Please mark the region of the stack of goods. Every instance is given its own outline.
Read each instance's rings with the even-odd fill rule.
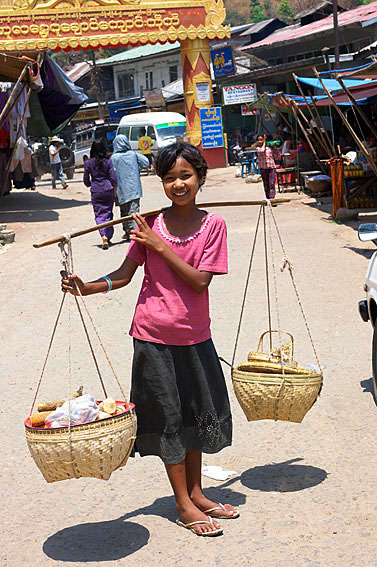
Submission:
[[[358,164],[352,164],[348,165],[344,165],[344,174],[345,178],[351,178],[360,177],[364,175],[364,170],[361,164],[357,165]]]
[[[38,411],[30,416],[30,427],[45,428],[43,429],[68,427],[69,423],[74,426],[101,420],[125,413],[127,409],[124,402],[117,402],[112,398],[107,398],[101,402],[96,401],[91,395],[82,395],[80,389],[73,397],[71,401],[65,399],[52,402],[45,402],[39,403],[37,407]]]
[[[350,199],[349,208],[353,209],[358,208],[375,208],[375,199],[373,189],[370,188],[365,190],[360,194]]]
[[[64,399],[53,402],[38,403],[38,412],[32,414],[25,421],[26,438],[31,455],[47,482],[53,482],[70,478],[93,477],[108,480],[114,470],[126,464],[134,443],[137,425],[136,416],[133,410],[134,406],[124,401],[117,401],[108,397],[100,402],[89,395],[82,395],[82,388],[69,400]]]

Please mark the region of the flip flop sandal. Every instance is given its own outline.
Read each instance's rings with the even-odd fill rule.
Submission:
[[[177,525],[190,530],[191,531],[196,535],[204,537],[213,537],[224,534],[223,533],[223,529],[221,528],[215,528],[211,518],[209,518],[209,521],[196,521],[189,523],[185,524],[178,519],[177,518],[176,523]],[[208,532],[197,532],[194,528],[195,525],[204,525],[202,524],[207,524],[211,525],[214,529],[212,531]]]
[[[203,511],[203,513],[213,518],[218,519],[234,519],[239,517],[240,516],[239,511],[235,510],[232,515],[225,515],[227,514],[217,515],[216,515],[212,513],[219,510],[222,511],[231,512],[231,510],[227,510],[223,504],[219,503],[220,504],[216,507]]]

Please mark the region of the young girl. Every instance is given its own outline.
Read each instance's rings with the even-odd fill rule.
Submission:
[[[91,189],[91,197],[96,223],[99,224],[113,220],[113,208],[115,200],[117,180],[111,159],[108,159],[105,145],[102,140],[95,140],[92,145],[90,155],[90,159],[85,162],[83,180],[85,185]],[[99,230],[102,237],[102,249],[108,249],[109,243],[114,233],[114,229],[112,226]]]
[[[230,505],[223,505],[210,501],[203,493],[201,483],[202,452],[214,453],[231,444],[232,428],[230,408],[224,377],[211,337],[209,311],[208,288],[214,274],[227,274],[226,228],[224,220],[215,214],[199,209],[195,204],[196,196],[206,177],[207,165],[198,149],[186,143],[180,142],[163,149],[157,159],[156,170],[163,183],[164,190],[173,205],[162,213],[145,219],[139,214],[134,215],[139,230],[132,230],[132,241],[125,260],[119,269],[93,282],[85,283],[76,275],[62,281],[62,290],[77,294],[73,281],[84,295],[105,292],[123,287],[130,282],[138,266],[144,265],[144,278],[130,332],[134,342],[131,400],[135,405],[138,419],[138,428],[135,449],[141,456],[158,455],[164,463],[175,497],[179,517],[178,524],[201,536],[220,535],[222,531],[217,519],[235,518],[240,514]]]
[[[266,145],[267,137],[260,135],[257,138],[257,144],[256,148],[258,157],[258,165],[262,179],[266,198],[271,199],[275,198],[276,190],[275,191],[276,175],[276,165],[275,160],[279,159],[279,153],[275,147],[270,147]]]

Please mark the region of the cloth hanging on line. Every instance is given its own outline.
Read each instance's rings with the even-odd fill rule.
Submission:
[[[50,56],[46,55],[40,69],[41,78],[44,85],[42,91],[38,93],[38,96],[44,117],[49,128],[53,132],[57,129],[61,130],[63,126],[69,121],[84,103],[89,99],[82,88],[75,85],[58,65]]]

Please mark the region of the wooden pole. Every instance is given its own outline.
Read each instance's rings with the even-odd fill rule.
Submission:
[[[31,93],[31,88],[29,87],[25,102],[23,113],[21,117],[16,136],[15,140],[15,144],[12,149],[11,154],[8,161],[6,170],[4,178],[4,182],[2,185],[0,193],[0,206],[2,201],[4,193],[6,181],[10,172],[11,163],[14,155],[18,139],[20,135],[26,112],[29,100]]]
[[[336,110],[342,119],[344,124],[347,128],[367,160],[372,169],[377,177],[377,167],[370,155],[367,149],[359,138],[354,131],[343,112],[341,111],[339,107],[336,103],[332,95],[323,82],[316,68],[312,68],[314,72],[321,83],[323,88],[332,102]]]
[[[13,88],[11,93],[0,115],[0,128],[1,128],[5,120],[11,105],[12,105],[13,108],[15,102],[18,100],[19,96],[16,97],[16,101],[12,101],[13,96],[17,91],[18,87],[22,81],[24,77],[24,76],[28,69],[28,65],[25,65],[25,66],[20,75],[16,83]]]
[[[336,154],[336,150],[333,144],[333,142],[329,136],[324,124],[324,123],[318,109],[315,103],[315,101],[311,93],[309,93],[309,95],[311,99],[314,110],[315,109],[318,121],[319,121],[320,125],[323,130],[325,134],[325,136],[334,156]]]
[[[291,108],[292,112],[306,139],[321,168],[324,173],[325,169],[310,139],[310,137],[303,126],[300,120],[293,104],[292,102]],[[287,108],[289,108],[289,105],[288,105],[286,100],[284,98]]]
[[[307,110],[308,110],[311,117],[315,123],[317,123],[316,119],[307,101],[301,86],[298,81],[297,77],[293,72],[292,74],[294,79],[296,83],[296,85],[304,99]],[[328,146],[327,141],[323,135],[323,134],[320,127],[319,130],[319,134],[321,138],[322,142],[322,146],[328,154],[329,157],[331,157],[333,153],[330,147]],[[312,129],[314,134],[318,134]]]
[[[217,207],[240,206],[267,205],[267,200],[260,200],[256,201],[236,201],[200,203],[197,204],[198,207],[206,208]],[[70,238],[74,238],[80,236],[96,231],[100,229],[119,224],[133,219],[133,215],[129,215],[116,220],[115,220],[96,225],[86,229],[76,231],[70,234]],[[66,241],[66,237],[62,235],[44,242],[33,244],[33,248],[39,248]],[[140,213],[143,217],[147,217],[159,214],[169,207],[164,207],[159,209],[154,210],[143,213]],[[276,199],[271,199],[270,201],[272,205],[276,205],[290,202],[290,198],[278,198]]]
[[[377,131],[373,124],[372,123],[366,115],[349,90],[344,83],[342,79],[338,76],[336,76],[336,79],[342,87],[343,89],[346,93],[348,97],[353,104],[356,109],[359,113],[362,118],[373,134],[376,138],[377,140]]]
[[[306,130],[309,137],[309,130],[312,131],[313,135],[314,138],[321,148],[327,153],[329,158],[330,158],[332,154],[328,150],[327,146],[323,144],[322,140],[319,137],[316,132],[313,131],[311,127],[310,123],[300,107],[299,107],[295,101],[291,101],[294,106],[296,110],[296,112],[300,113],[301,118],[303,122],[304,126],[306,126]]]

